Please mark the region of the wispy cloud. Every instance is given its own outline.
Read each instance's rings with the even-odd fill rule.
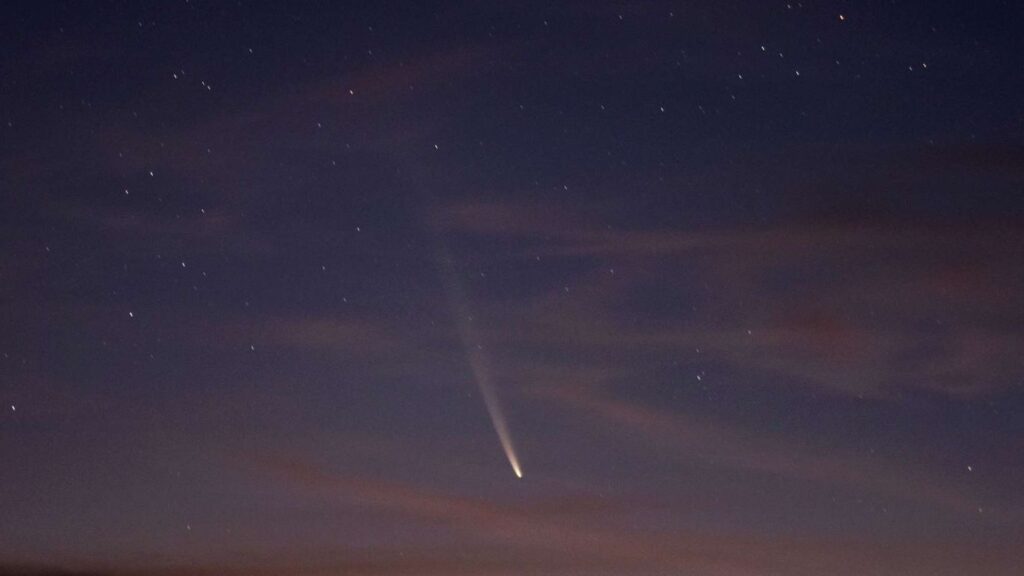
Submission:
[[[587,388],[566,386],[534,390],[535,395],[561,403],[585,416],[594,417],[623,430],[641,433],[655,450],[668,457],[689,461],[700,461],[727,468],[799,481],[806,481],[887,495],[957,514],[963,517],[1000,522],[1020,520],[1020,502],[992,505],[982,497],[950,483],[940,481],[942,475],[928,474],[919,469],[886,461],[880,457],[871,458],[836,447],[823,447],[737,428],[714,420],[647,406],[608,396]]]
[[[492,498],[482,499],[448,494],[383,480],[337,475],[307,463],[291,459],[264,462],[265,468],[287,486],[345,508],[364,506],[393,513],[412,521],[445,526],[459,535],[473,534],[477,540],[461,553],[458,561],[444,563],[444,569],[457,573],[504,574],[511,570],[541,573],[584,570],[594,574],[631,573],[654,573],[665,570],[683,570],[710,576],[742,576],[774,571],[797,576],[821,573],[852,574],[894,566],[909,557],[916,559],[905,566],[907,574],[947,571],[944,562],[970,571],[976,568],[963,558],[982,563],[989,574],[1008,574],[1013,561],[1004,542],[975,543],[966,541],[953,545],[959,556],[953,554],[941,543],[922,540],[904,542],[897,559],[881,541],[773,536],[745,536],[679,531],[645,534],[632,533],[627,520],[629,509],[603,500],[584,505],[584,512],[600,514],[602,529],[597,529],[584,518],[576,518],[574,512],[553,514],[543,505],[531,500],[503,503]],[[389,565],[387,561],[352,573],[369,574],[435,573],[433,563],[422,557],[423,566],[415,569],[416,561],[403,565]]]
[[[835,394],[885,398],[914,388],[952,395],[988,394],[1017,384],[1023,366],[1016,352],[1024,343],[1011,321],[1024,309],[1024,277],[1015,263],[1024,256],[1024,231],[1003,224],[934,226],[846,224],[800,224],[762,229],[728,229],[703,231],[627,230],[601,225],[598,217],[498,204],[460,204],[436,218],[452,234],[506,242],[524,263],[540,257],[591,268],[589,273],[572,277],[572,293],[554,305],[543,296],[532,303],[534,313],[502,319],[515,323],[519,339],[535,338],[570,349],[690,351],[700,347],[709,357],[777,379],[781,378]],[[669,298],[674,291],[687,314],[672,313],[656,318],[630,313],[647,293]],[[551,285],[546,293],[561,298],[560,286]]]

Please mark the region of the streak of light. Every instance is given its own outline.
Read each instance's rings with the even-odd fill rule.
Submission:
[[[442,248],[438,257],[450,306],[455,317],[460,339],[465,350],[473,376],[483,398],[490,419],[499,439],[502,448],[517,478],[523,478],[522,468],[514,446],[508,424],[503,411],[494,385],[481,339],[477,333],[462,286],[457,277],[447,251]]]

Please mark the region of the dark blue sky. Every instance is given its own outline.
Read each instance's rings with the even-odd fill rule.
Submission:
[[[0,564],[0,573],[180,574],[397,574],[1008,575],[1019,571],[1024,525],[1024,97],[1021,5],[1013,2],[689,2],[191,3],[9,3],[0,8]],[[515,477],[484,402],[490,385],[525,475]]]

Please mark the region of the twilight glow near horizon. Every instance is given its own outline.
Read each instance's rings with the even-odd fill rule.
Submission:
[[[662,0],[277,2],[196,0],[104,2],[14,0],[0,6],[0,576],[1020,576],[1024,552],[1024,82],[1021,2]]]

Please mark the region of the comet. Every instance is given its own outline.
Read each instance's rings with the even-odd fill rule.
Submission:
[[[504,452],[517,478],[523,478],[522,471],[505,417],[488,368],[484,351],[478,340],[472,339],[475,335],[471,316],[459,324],[464,324],[459,331],[466,349],[473,375],[483,398],[487,411]]]
[[[516,477],[523,478],[523,472],[501,404],[492,378],[487,356],[480,337],[477,332],[469,306],[461,285],[453,268],[452,261],[446,250],[442,246],[439,259],[445,287],[451,309],[455,317],[459,336],[467,357],[473,378],[481,394],[487,411],[502,448]]]

